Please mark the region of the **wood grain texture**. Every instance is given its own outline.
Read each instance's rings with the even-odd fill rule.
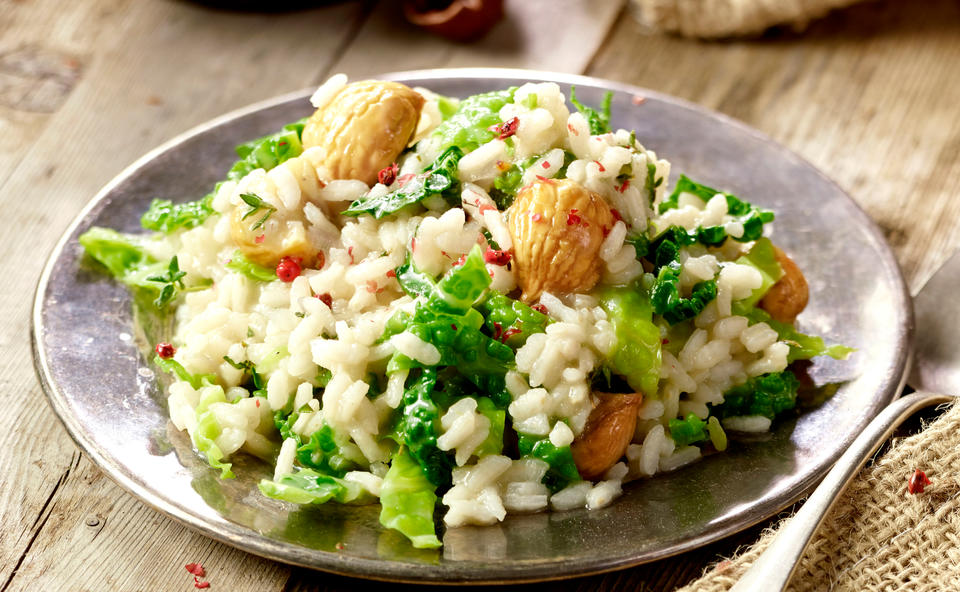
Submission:
[[[104,183],[146,150],[206,119],[248,103],[319,82],[334,70],[356,77],[396,69],[472,65],[544,68],[623,80],[687,98],[746,121],[805,156],[845,187],[883,228],[916,288],[960,241],[955,225],[960,201],[952,198],[960,184],[960,5],[951,0],[929,0],[921,12],[899,0],[887,0],[835,13],[802,35],[779,31],[754,40],[706,43],[644,33],[618,0],[595,2],[508,1],[510,18],[476,46],[456,45],[399,26],[392,2],[350,2],[307,11],[261,15],[212,10],[179,0],[70,2],[10,0],[0,5],[0,199],[17,238],[0,243],[6,286],[0,294],[0,465],[4,485],[0,489],[0,590],[191,590],[194,582],[182,565],[200,560],[207,568],[213,590],[335,591],[357,589],[358,581],[292,567],[256,558],[198,535],[141,504],[104,477],[75,447],[47,406],[32,371],[27,342],[30,302],[41,262],[71,218]],[[621,572],[558,583],[531,585],[528,590],[670,590],[695,578],[705,565],[756,539],[759,527],[683,556]]]
[[[126,4],[126,0],[106,1],[99,4],[87,3],[67,11],[57,10],[60,3],[55,0],[37,0],[33,2],[5,2],[0,5],[0,185],[25,155],[26,150],[45,128],[55,111],[62,105],[82,76],[89,57],[100,40],[97,34],[110,20],[110,15]]]

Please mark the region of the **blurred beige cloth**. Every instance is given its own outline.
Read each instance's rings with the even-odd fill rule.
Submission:
[[[821,17],[833,9],[850,5],[862,0],[632,0],[634,11],[640,21],[651,28],[692,37],[714,38],[756,34],[772,26],[788,24],[801,29],[811,20]]]
[[[788,588],[791,592],[871,592],[890,591],[935,592],[960,590],[960,404],[956,404],[920,433],[897,442],[853,481],[812,540]],[[759,541],[736,557],[708,568],[702,577],[677,592],[726,592],[766,547],[777,527],[764,533]],[[923,470],[932,482],[922,493],[907,494],[908,480],[916,469]]]

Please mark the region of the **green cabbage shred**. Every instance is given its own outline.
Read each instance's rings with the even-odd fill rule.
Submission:
[[[301,135],[306,119],[287,125],[280,131],[237,146],[235,150],[240,159],[227,171],[226,180],[237,181],[255,169],[262,168],[268,171],[282,163],[301,154],[303,150],[301,142]],[[214,211],[211,204],[222,182],[216,185],[211,193],[196,201],[175,204],[171,201],[157,198],[152,201],[148,209],[141,217],[141,226],[146,229],[168,234],[176,230],[193,228],[203,223]]]
[[[349,216],[358,216],[362,214],[369,214],[379,219],[397,212],[410,205],[420,202],[433,195],[440,195],[453,205],[460,202],[461,187],[456,166],[463,155],[463,150],[457,146],[450,146],[430,166],[395,190],[379,196],[364,195],[353,202],[342,214]]]
[[[420,465],[416,462],[405,448],[401,447],[394,455],[389,469],[383,481],[380,498],[381,507],[380,522],[385,527],[397,530],[409,539],[415,548],[438,548],[443,545],[437,537],[433,516],[437,499],[435,486],[426,476]]]
[[[496,137],[496,133],[489,129],[502,123],[498,112],[507,104],[513,103],[516,86],[503,90],[474,95],[461,100],[455,112],[435,129],[432,136],[440,141],[440,150],[445,150],[453,146],[459,147],[466,154]]]

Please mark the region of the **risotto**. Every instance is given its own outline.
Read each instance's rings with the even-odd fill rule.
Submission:
[[[799,383],[795,363],[821,354],[843,359],[850,350],[798,332],[792,323],[808,302],[807,285],[795,263],[763,235],[774,214],[681,175],[668,192],[670,164],[643,146],[632,131],[610,129],[610,94],[598,110],[584,105],[552,83],[533,83],[458,99],[388,81],[350,82],[337,74],[313,94],[314,116],[238,147],[239,159],[210,195],[187,204],[155,199],[141,221],[150,234],[131,235],[94,227],[79,239],[89,253],[159,313],[174,315],[171,341],[157,344],[155,362],[174,377],[167,391],[170,420],[224,478],[232,477],[231,457],[247,452],[274,465],[274,475],[258,485],[264,495],[296,504],[381,503],[381,523],[404,534],[416,548],[440,547],[435,509],[447,527],[497,523],[509,513],[605,507],[621,494],[623,483],[680,467],[728,446],[727,433],[767,431],[778,416],[795,408]]]

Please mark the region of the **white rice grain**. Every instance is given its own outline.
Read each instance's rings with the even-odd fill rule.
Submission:
[[[743,330],[739,337],[740,341],[749,352],[756,353],[769,347],[777,341],[778,335],[776,331],[771,328],[765,323],[760,322],[753,325]]]
[[[716,322],[712,329],[713,337],[721,339],[732,340],[739,337],[742,340],[741,334],[747,329],[748,321],[745,317],[739,316],[733,316],[721,319]]]
[[[404,391],[404,386],[410,370],[400,370],[393,373],[389,376],[384,396],[386,403],[392,408],[397,408],[402,400]]]
[[[410,332],[405,331],[391,337],[390,341],[397,351],[427,366],[437,365],[441,359],[441,355],[436,346],[423,340]]]
[[[379,497],[381,493],[383,478],[366,471],[349,471],[344,475],[343,480],[357,483],[372,495]]]
[[[563,422],[559,421],[555,423],[549,435],[549,439],[552,444],[558,448],[568,446],[574,441],[574,435],[569,426]]]
[[[548,507],[549,499],[549,491],[547,487],[537,481],[508,482],[504,487],[502,498],[505,509],[511,513],[530,513],[543,511]]]
[[[685,446],[676,449],[673,453],[660,459],[659,468],[661,472],[671,471],[691,463],[700,458],[701,454],[700,449],[695,446]]]
[[[267,178],[274,184],[277,197],[285,210],[292,211],[298,210],[301,206],[302,200],[302,196],[299,184],[293,174],[287,166],[278,166],[267,172]]]
[[[267,392],[267,402],[272,410],[284,409],[289,401],[290,395],[294,388],[289,373],[282,369],[278,369],[271,374],[267,382],[266,388]]]
[[[759,416],[750,416],[730,417],[724,418],[721,422],[723,426],[726,430],[749,433],[765,432],[769,430],[772,422],[768,417]]]
[[[293,473],[293,463],[297,446],[296,440],[292,438],[288,438],[283,441],[277,459],[273,478],[275,482],[282,477]]]
[[[591,482],[580,481],[574,484],[570,485],[554,494],[550,498],[550,507],[556,511],[563,511],[585,507],[587,503],[587,497],[593,487]]]
[[[459,179],[470,183],[485,184],[484,181],[491,182],[501,171],[496,164],[507,159],[507,152],[506,143],[499,139],[495,139],[478,147],[461,158],[458,164]]]
[[[463,466],[469,459],[478,446],[486,440],[491,424],[488,418],[477,412],[477,401],[470,397],[464,397],[449,407],[441,418],[442,433],[437,440],[437,445],[439,449],[444,451],[455,450],[455,461],[458,466]]]
[[[605,261],[609,261],[618,253],[624,242],[627,233],[626,226],[622,221],[617,221],[601,245],[599,254],[601,259]]]
[[[646,436],[640,449],[637,464],[640,473],[647,476],[651,476],[656,473],[659,466],[659,460],[662,446],[667,438],[663,425],[656,425]]]
[[[314,399],[313,394],[313,387],[310,383],[304,382],[297,387],[294,401],[293,410],[298,410],[308,404],[308,402]]]
[[[597,483],[586,495],[585,504],[587,509],[594,510],[608,506],[615,499],[621,495],[622,491],[620,480],[608,480]]]
[[[603,479],[609,481],[611,480],[616,481],[622,481],[628,473],[628,468],[626,464],[622,462],[618,462],[605,472]]]
[[[758,376],[763,374],[783,371],[786,367],[788,362],[789,346],[783,342],[776,342],[764,349],[763,356],[759,359],[747,365],[746,370],[747,374],[751,376]]]
[[[330,202],[340,202],[353,201],[367,193],[370,189],[364,182],[357,180],[332,180],[320,191],[320,197],[324,200]]]

